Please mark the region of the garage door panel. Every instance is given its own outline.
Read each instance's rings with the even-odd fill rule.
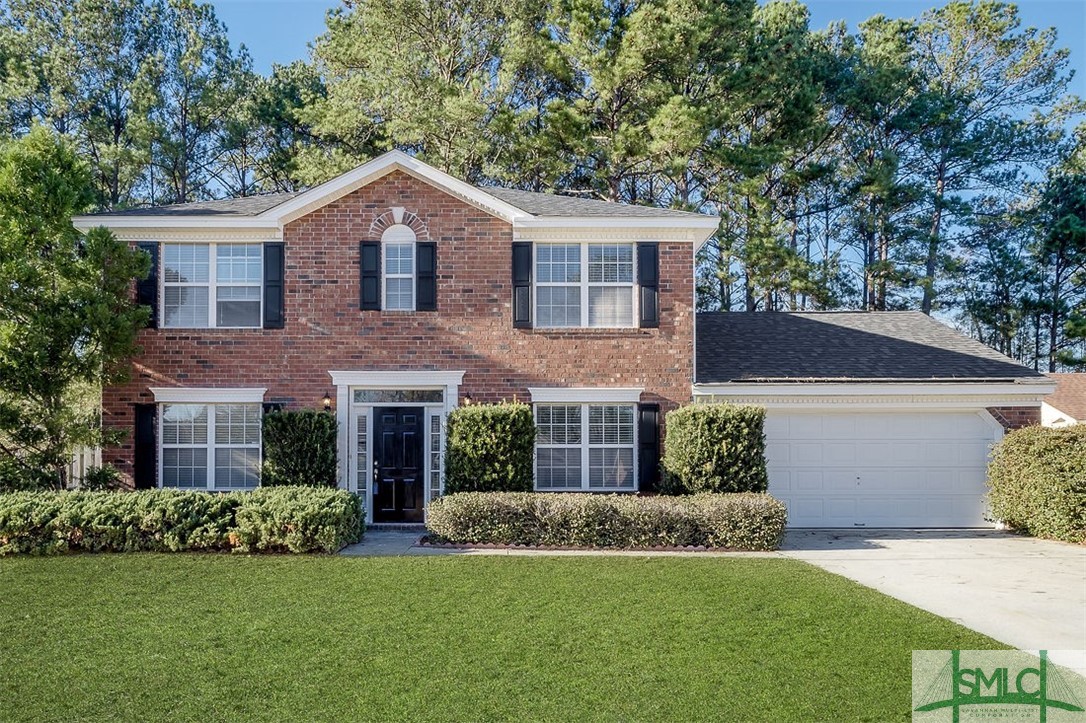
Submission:
[[[805,470],[795,470],[792,474],[794,482],[794,490],[800,492],[825,491],[825,482],[823,470]]]
[[[895,446],[888,442],[867,441],[858,444],[856,448],[856,463],[863,465],[885,464],[887,460],[891,460],[895,454]]]
[[[887,459],[888,463],[894,465],[913,465],[917,460],[922,459],[923,451],[923,443],[912,441],[903,441],[901,442],[891,443],[893,452]]]
[[[767,439],[783,439],[789,437],[790,418],[786,416],[768,414],[765,420],[764,429]]]
[[[959,460],[959,442],[930,442],[923,446],[923,457],[916,462],[926,465],[932,464],[944,466],[957,464]]]
[[[822,428],[823,416],[815,414],[798,414],[789,417],[788,430],[791,439],[822,439]]]
[[[823,464],[823,454],[824,446],[819,442],[794,442],[791,446],[791,463],[795,465],[819,465]]]
[[[921,410],[886,412],[799,413],[771,409],[766,417],[767,455],[770,473],[770,491],[789,506],[789,525],[819,527],[986,526],[984,501],[987,458],[993,433],[976,412],[936,412]]]
[[[823,435],[828,438],[856,438],[858,431],[855,417],[850,415],[827,415],[822,418],[822,425]]]
[[[855,464],[857,460],[857,446],[855,442],[828,442],[824,444],[823,460],[827,464],[834,465],[851,464]]]

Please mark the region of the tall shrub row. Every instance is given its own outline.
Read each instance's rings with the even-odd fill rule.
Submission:
[[[536,430],[531,407],[523,403],[508,403],[464,406],[451,411],[447,421],[446,464],[445,489],[447,493],[470,491],[529,491],[533,489],[533,459]]]
[[[1086,543],[1086,424],[1059,429],[1034,426],[1017,430],[1007,435],[996,448],[989,466],[990,504],[993,516],[1015,528],[1036,536],[1076,543]]]
[[[662,491],[669,494],[691,494],[703,492],[766,492],[768,482],[765,455],[764,408],[746,405],[700,404],[683,407],[669,412],[666,417],[666,446],[663,460]]]
[[[294,485],[321,487],[337,487],[337,420],[331,413],[313,410],[274,411],[264,415],[262,425],[264,457],[261,479],[261,486]]]

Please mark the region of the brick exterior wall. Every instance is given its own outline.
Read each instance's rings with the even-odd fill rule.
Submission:
[[[285,226],[283,238],[286,251],[285,330],[143,330],[138,341],[142,347],[127,384],[104,390],[105,425],[129,432],[126,443],[105,451],[102,457],[128,475],[132,472],[134,404],[154,402],[148,387],[267,387],[266,401],[281,401],[291,408],[317,408],[326,392],[334,392],[328,370],[466,370],[461,392],[479,403],[527,397],[529,386],[645,387],[642,401],[660,403],[664,412],[690,400],[693,345],[693,247],[691,243],[660,243],[660,324],[659,329],[557,331],[513,328],[511,302],[511,225],[398,170]],[[359,311],[359,241],[370,239],[371,224],[394,205],[418,216],[437,245],[438,295],[436,312]]]
[[[1010,431],[1032,425],[1039,425],[1041,421],[1041,413],[1040,406],[1034,407],[1001,407],[987,408],[988,412],[1003,426],[1006,431]]]

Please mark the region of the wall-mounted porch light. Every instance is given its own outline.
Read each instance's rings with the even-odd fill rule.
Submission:
[[[324,411],[329,412],[331,411],[332,402],[331,393],[327,392],[324,396],[321,401],[323,406]]]

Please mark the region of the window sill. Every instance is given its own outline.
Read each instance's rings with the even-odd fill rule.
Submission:
[[[545,488],[535,487],[533,491],[540,493],[573,493],[596,494],[612,494],[616,493],[629,494],[639,491],[634,487],[596,488]]]
[[[169,327],[159,326],[148,330],[160,332],[182,332],[186,333],[199,332],[227,332],[250,331],[281,330],[282,329],[268,329],[262,326],[244,327]]]
[[[611,336],[615,337],[648,336],[655,329],[635,327],[532,327],[515,329],[522,332],[559,337],[568,336]]]

